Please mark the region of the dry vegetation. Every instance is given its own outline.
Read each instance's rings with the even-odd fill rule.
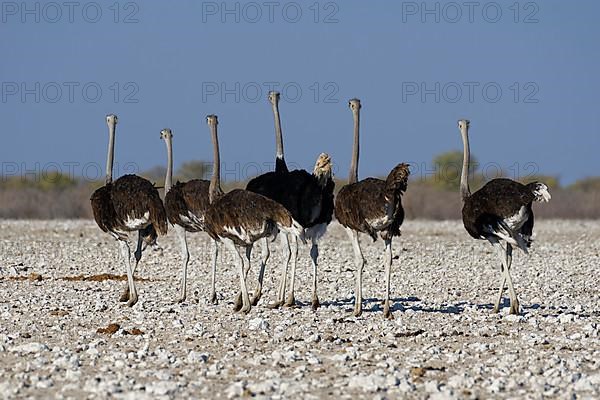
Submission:
[[[0,219],[87,219],[92,218],[92,214],[89,199],[92,192],[100,184],[78,184],[68,188],[45,190],[33,187],[17,188],[0,188]],[[460,212],[461,206],[458,192],[445,189],[441,189],[427,183],[413,182],[409,183],[409,188],[404,198],[404,202],[407,218],[412,219],[448,220],[460,218]],[[536,207],[536,215],[543,218],[574,219],[600,219],[600,190],[586,191],[561,188],[555,188],[551,190],[553,198],[551,202],[541,207]],[[236,182],[227,184],[226,190],[244,186],[245,182]],[[338,181],[336,187],[341,188],[344,182]]]
[[[104,183],[100,181],[87,181],[58,174],[49,174],[33,179],[20,177],[4,178],[0,177],[0,219],[90,219],[92,215],[89,199],[92,192]],[[458,171],[460,171],[462,156],[461,152],[448,152],[435,157],[433,162],[438,172],[431,176],[422,177],[413,176],[404,200],[407,218],[412,219],[447,220],[459,219],[461,206],[458,191]],[[564,188],[556,177],[537,175],[523,179],[524,183],[536,180],[544,182],[550,187],[553,198],[551,202],[543,207],[537,207],[536,216],[558,219],[600,219],[600,177],[591,177],[580,180]],[[198,176],[208,180],[212,171],[209,163],[198,161],[191,161],[182,164],[174,176],[174,180],[186,181]],[[161,188],[163,183],[165,171],[164,167],[158,166],[140,174]],[[471,173],[471,189],[478,189],[485,181],[495,176],[483,176],[477,169],[476,159]],[[224,191],[245,187],[246,181],[237,181],[224,183]],[[340,189],[346,182],[336,179],[336,189]],[[504,170],[500,175],[511,175]]]

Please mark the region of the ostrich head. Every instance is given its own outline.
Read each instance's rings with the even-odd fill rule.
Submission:
[[[106,121],[108,126],[114,126],[118,123],[118,119],[116,115],[112,114],[108,114],[106,117]]]
[[[172,139],[173,135],[171,129],[167,128],[164,129],[160,131],[160,138],[165,140]]]
[[[352,98],[354,99],[349,100],[349,106],[352,111],[356,111],[360,110],[361,106],[360,100],[356,98]]]
[[[214,126],[218,125],[218,119],[216,115],[212,114],[206,117],[207,121],[207,124],[210,126]]]
[[[332,177],[332,166],[331,157],[326,153],[321,153],[318,157],[315,164],[313,171],[314,176],[319,178],[320,183],[325,183],[324,182]]]
[[[458,121],[458,127],[461,131],[464,129],[468,129],[470,125],[470,121],[466,119],[462,119]]]
[[[280,99],[280,93],[276,91],[271,91],[268,96],[269,102],[274,106],[276,106],[278,103]]]

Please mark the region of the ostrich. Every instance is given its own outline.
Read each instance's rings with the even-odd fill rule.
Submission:
[[[207,231],[213,239],[223,242],[233,253],[239,267],[241,296],[241,308],[237,303],[235,309],[247,313],[252,308],[246,284],[246,275],[250,268],[250,258],[253,245],[256,241],[277,235],[279,230],[284,234],[292,234],[304,241],[304,233],[302,227],[282,205],[264,196],[246,190],[236,189],[224,194],[220,187],[220,160],[217,130],[218,120],[216,115],[209,115],[206,120],[210,128],[213,145],[214,159],[213,175],[210,182],[209,195],[210,205],[205,217]],[[245,263],[238,250],[237,245],[245,249]],[[260,270],[264,270],[263,264]]]
[[[128,285],[120,300],[126,301],[129,306],[137,304],[138,296],[134,281],[134,274],[142,255],[143,245],[154,244],[158,234],[163,235],[167,233],[167,220],[165,210],[157,190],[152,183],[136,175],[124,175],[113,182],[112,175],[114,152],[115,133],[117,121],[117,115],[108,115],[106,119],[109,129],[109,142],[106,169],[106,178],[105,185],[94,192],[91,197],[91,204],[95,220],[101,230],[108,233],[121,243],[121,249],[127,271]],[[134,254],[136,262],[132,271],[130,260],[131,252],[128,232],[138,231],[138,237],[137,246]]]
[[[315,164],[312,175],[304,170],[297,170],[289,171],[284,157],[283,138],[279,110],[278,106],[280,97],[278,92],[269,92],[269,100],[272,106],[274,115],[276,139],[276,158],[275,171],[266,173],[252,179],[247,185],[246,190],[263,195],[283,205],[302,226],[305,230],[306,238],[311,240],[310,254],[313,270],[312,293],[312,309],[316,310],[320,305],[317,293],[318,242],[325,233],[328,225],[331,221],[334,207],[333,193],[335,184],[332,178],[332,169],[330,156],[324,153],[320,154]],[[291,306],[295,305],[294,286],[298,247],[297,240],[293,239],[294,245],[290,255],[289,239],[286,235],[282,235],[282,247],[285,253],[281,279],[276,302],[270,307],[278,307],[284,304],[287,274],[287,268],[291,255],[292,265],[290,291],[285,306]]]
[[[169,222],[174,226],[181,245],[182,263],[181,288],[179,302],[183,302],[186,298],[187,278],[187,268],[189,260],[189,254],[187,242],[187,232],[199,232],[205,230],[204,216],[209,205],[209,180],[194,179],[187,182],[172,184],[173,157],[172,152],[172,133],[170,129],[162,129],[161,138],[165,141],[167,150],[167,170],[165,182],[165,208]],[[212,240],[212,260],[211,291],[210,300],[213,304],[217,303],[215,287],[215,278],[218,249],[216,241]]]
[[[359,99],[350,99],[349,105],[353,113],[354,121],[354,134],[353,153],[349,177],[349,183],[341,189],[336,198],[335,205],[335,213],[338,220],[345,228],[353,246],[357,270],[355,292],[354,316],[359,316],[362,312],[362,273],[365,262],[359,243],[359,232],[369,234],[375,242],[378,233],[384,241],[385,247],[385,267],[386,291],[384,305],[384,316],[389,319],[394,319],[390,307],[390,286],[392,255],[392,236],[400,236],[400,227],[404,218],[404,212],[401,202],[401,196],[406,191],[409,172],[409,164],[402,163],[393,168],[385,180],[373,178],[368,178],[358,181],[360,103]]]
[[[532,233],[534,222],[534,217],[532,209],[532,201],[547,202],[552,198],[545,183],[534,182],[527,185],[505,178],[492,179],[472,195],[469,188],[468,175],[470,160],[470,151],[468,133],[470,120],[459,120],[458,124],[463,142],[464,154],[460,185],[460,191],[463,203],[462,214],[464,227],[471,236],[476,239],[486,239],[497,249],[501,262],[502,279],[497,299],[493,311],[498,313],[505,283],[508,283],[508,287],[510,299],[510,314],[519,314],[519,304],[510,274],[513,246],[519,247],[526,255],[532,242]],[[506,249],[501,244],[502,240],[506,242]]]

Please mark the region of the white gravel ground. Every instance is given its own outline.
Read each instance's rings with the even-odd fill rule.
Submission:
[[[599,278],[600,222],[566,221],[539,221],[536,226],[536,239],[530,257],[517,253],[513,265],[513,277],[523,310],[522,316],[507,316],[508,299],[499,315],[491,311],[500,277],[498,263],[489,243],[471,240],[458,221],[444,222],[405,221],[402,237],[395,241],[392,286],[394,322],[383,319],[381,301],[384,291],[382,256],[383,243],[361,238],[367,261],[364,277],[365,312],[359,319],[352,316],[354,266],[351,246],[340,226],[334,223],[322,242],[319,293],[323,307],[315,313],[310,308],[310,265],[307,246],[301,248],[296,295],[300,307],[271,310],[266,306],[274,300],[281,251],[275,245],[267,269],[264,299],[246,315],[232,313],[232,300],[239,285],[229,252],[221,251],[217,288],[220,304],[208,305],[210,248],[206,234],[191,235],[188,301],[177,305],[180,261],[175,234],[159,239],[164,252],[147,250],[142,260],[138,286],[141,301],[132,309],[116,301],[125,283],[112,279],[101,281],[64,280],[70,277],[125,273],[116,243],[89,221],[0,221],[0,398],[223,398],[255,396],[266,398],[551,398],[600,398]],[[115,334],[97,332],[115,323]],[[256,262],[249,280],[251,288],[256,281]]]

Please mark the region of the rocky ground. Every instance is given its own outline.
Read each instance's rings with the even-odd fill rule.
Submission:
[[[352,248],[340,226],[334,224],[322,242],[319,293],[323,305],[316,313],[310,309],[310,264],[307,246],[302,247],[296,289],[297,308],[268,309],[274,298],[281,253],[275,246],[267,269],[263,299],[247,316],[232,312],[233,297],[240,283],[229,252],[221,251],[217,286],[219,305],[208,304],[210,246],[206,234],[191,235],[188,301],[178,304],[180,258],[174,233],[160,240],[163,251],[146,251],[138,275],[139,303],[132,309],[117,301],[125,282],[121,280],[125,272],[115,242],[89,221],[0,222],[0,398],[184,398],[229,398],[255,396],[266,398],[326,398],[598,398],[600,394],[600,280],[600,222],[562,221],[540,221],[531,255],[516,254],[512,272],[522,307],[522,316],[508,316],[508,299],[499,315],[491,311],[499,280],[499,266],[489,243],[471,240],[458,222],[405,221],[402,238],[395,241],[392,286],[394,321],[384,320],[382,313],[383,284],[382,241],[362,240],[367,261],[364,276],[365,311],[359,319],[352,316],[354,277]],[[251,288],[256,283],[256,262],[249,278]]]

